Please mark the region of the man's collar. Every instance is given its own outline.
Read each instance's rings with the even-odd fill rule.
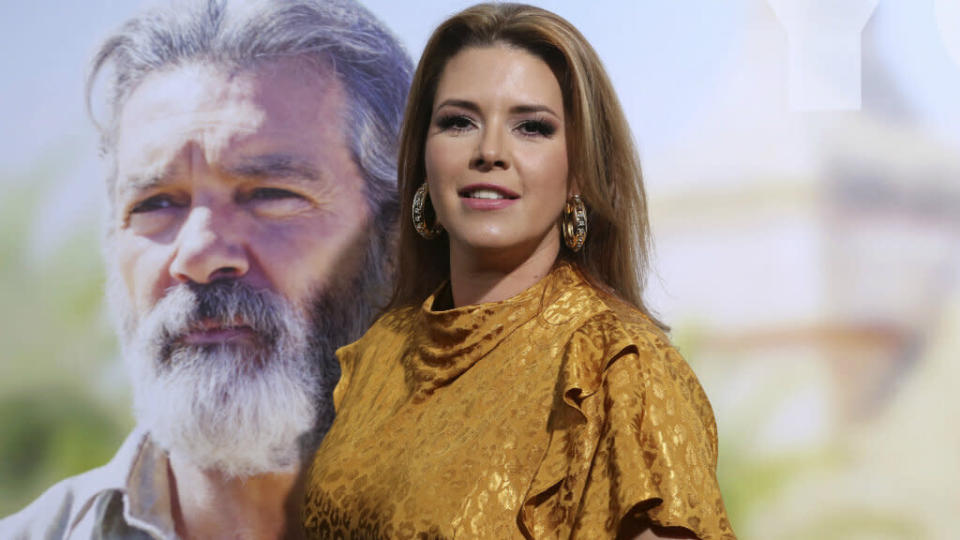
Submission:
[[[172,508],[172,492],[170,482],[169,460],[167,454],[146,433],[130,466],[126,481],[124,501],[124,516],[128,523],[149,531],[160,538],[172,538],[176,536]]]
[[[138,426],[127,438],[112,460],[103,467],[85,473],[86,479],[81,483],[76,500],[81,504],[68,525],[71,532],[81,523],[101,496],[111,496],[118,491],[123,496],[123,517],[128,525],[148,531],[156,538],[176,538],[171,506],[171,492],[168,471],[169,467],[166,453],[153,441],[145,430]]]

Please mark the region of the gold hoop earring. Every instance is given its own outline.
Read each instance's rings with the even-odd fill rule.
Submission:
[[[584,244],[587,233],[587,224],[586,207],[579,195],[573,195],[566,203],[563,214],[562,227],[565,244],[574,252],[578,252]]]
[[[415,229],[422,238],[430,240],[438,237],[444,230],[442,226],[439,222],[435,222],[432,226],[428,226],[426,222],[425,208],[427,204],[429,195],[427,184],[425,181],[416,191],[413,199],[412,210],[412,219]]]

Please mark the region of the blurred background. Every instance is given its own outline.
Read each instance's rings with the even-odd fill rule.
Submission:
[[[813,538],[952,539],[960,506],[960,362],[960,0],[630,0],[588,3],[571,0],[534,2],[571,20],[603,57],[630,119],[644,165],[656,249],[648,296],[700,378],[715,408],[720,434],[719,476],[733,526],[742,538],[803,539]],[[99,246],[103,167],[97,159],[97,141],[83,109],[83,78],[98,43],[144,4],[129,0],[5,2],[0,62],[0,342],[0,516],[16,511],[57,480],[107,462],[132,426],[127,383],[102,301],[104,280]],[[392,28],[416,59],[435,24],[472,1],[371,0],[363,2]]]

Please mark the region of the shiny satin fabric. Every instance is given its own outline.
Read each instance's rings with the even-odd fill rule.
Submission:
[[[302,518],[306,533],[313,538],[613,538],[625,516],[645,516],[660,525],[685,527],[704,539],[733,538],[716,480],[717,436],[712,409],[695,375],[661,332],[638,311],[591,287],[573,267],[563,264],[527,291],[501,302],[434,312],[432,295],[422,306],[388,312],[358,341],[337,351],[343,374],[334,394],[338,417],[317,452],[309,472]]]

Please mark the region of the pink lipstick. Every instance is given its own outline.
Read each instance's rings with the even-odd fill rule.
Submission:
[[[469,185],[459,190],[458,194],[466,207],[476,210],[495,210],[504,208],[511,205],[519,198],[519,194],[503,187],[492,184],[479,183]]]

